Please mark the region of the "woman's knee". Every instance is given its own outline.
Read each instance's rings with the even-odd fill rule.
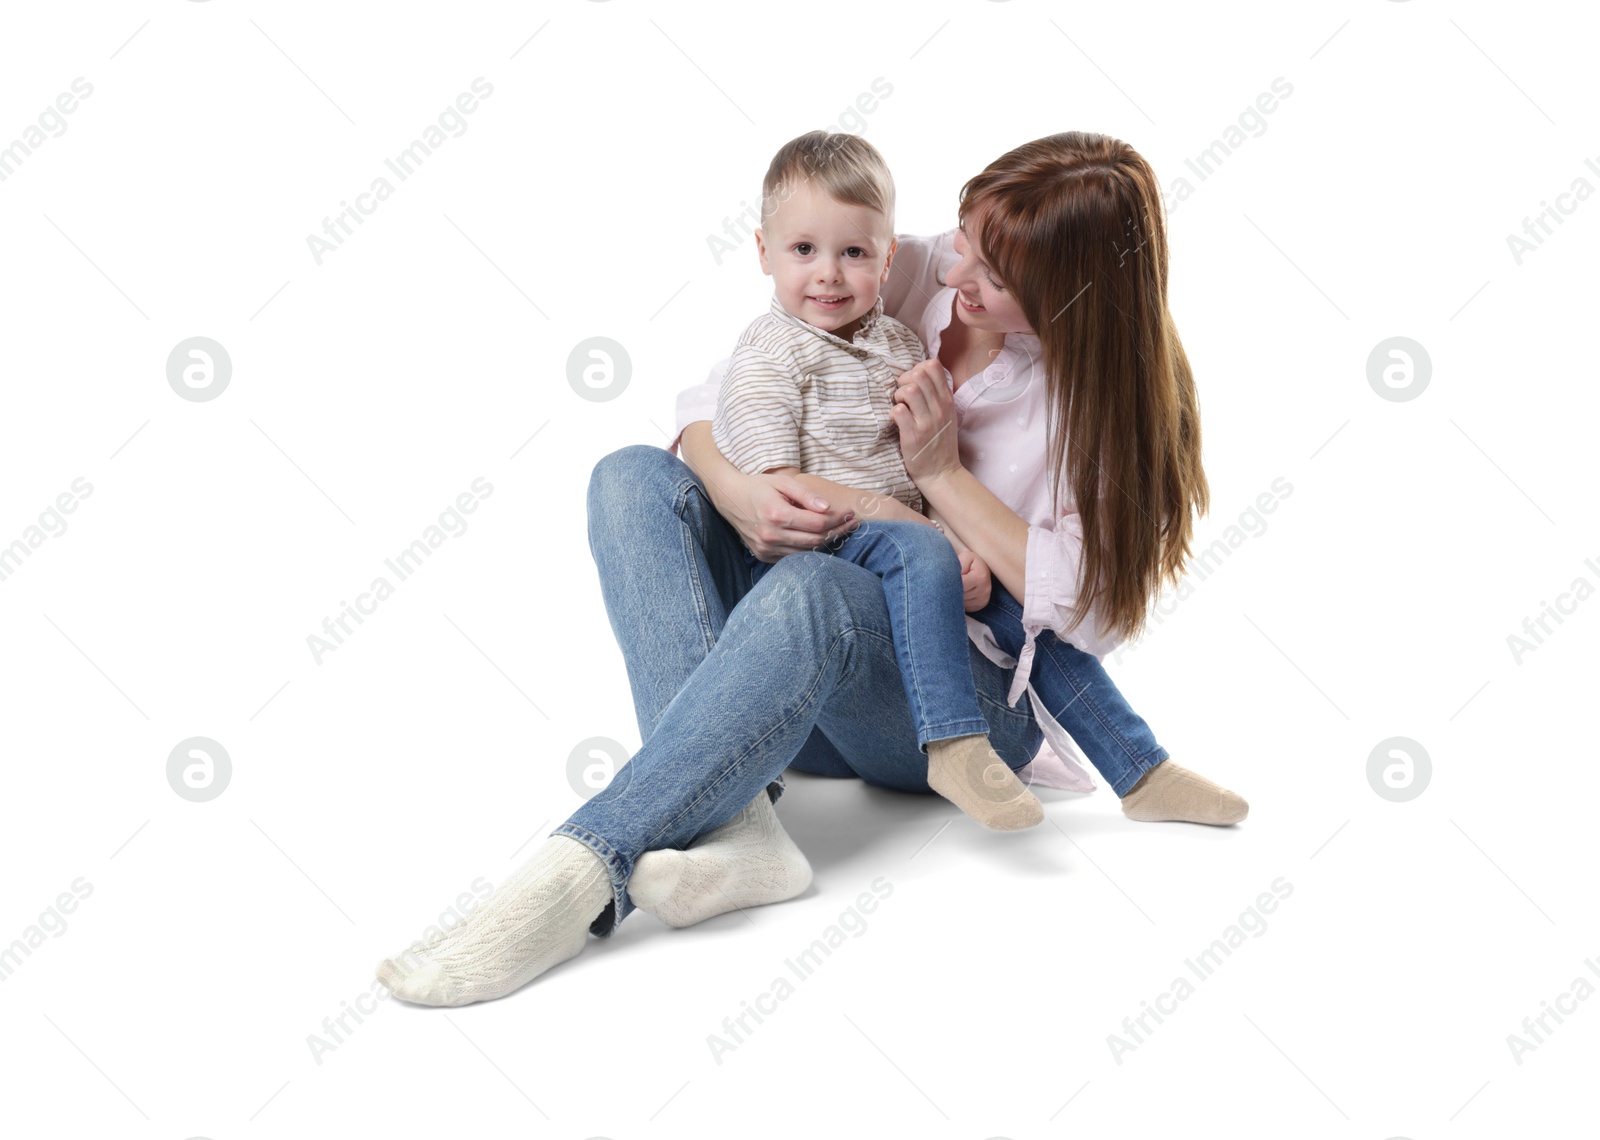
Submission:
[[[864,568],[829,554],[808,551],[788,555],[779,560],[763,578],[747,600],[768,613],[781,612],[836,633],[854,628],[873,627],[887,622],[887,609],[880,578]]]
[[[632,444],[617,449],[601,457],[592,470],[587,493],[588,506],[591,516],[614,507],[636,504],[660,489],[676,489],[686,475],[692,478],[692,473],[682,461],[664,448],[647,444]]]

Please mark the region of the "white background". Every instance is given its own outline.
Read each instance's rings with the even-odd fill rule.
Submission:
[[[93,491],[0,585],[6,704],[0,946],[22,937],[80,877],[93,891],[0,985],[8,1133],[45,1136],[538,1135],[1223,1135],[1335,1137],[1560,1135],[1589,1118],[1600,1000],[1587,1000],[1518,1065],[1506,1039],[1600,960],[1593,877],[1594,746],[1588,729],[1600,601],[1587,600],[1518,662],[1506,640],[1581,577],[1600,586],[1593,494],[1593,268],[1600,200],[1585,200],[1519,265],[1505,239],[1581,177],[1600,188],[1592,14],[1575,4],[1527,10],[1421,1],[1126,8],[1032,3],[828,4],[272,5],[214,2],[8,6],[1,29],[0,144],[19,137],[81,75],[94,90],[0,185],[4,331],[0,545],[17,540],[80,477]],[[864,132],[896,173],[901,233],[949,229],[961,183],[1012,146],[1065,129],[1099,130],[1133,142],[1168,187],[1186,174],[1194,190],[1171,214],[1172,304],[1198,379],[1213,510],[1199,530],[1208,545],[1280,477],[1294,488],[1258,532],[1109,669],[1176,759],[1247,795],[1252,816],[1232,830],[1126,822],[1110,793],[1046,793],[1048,823],[1019,837],[980,831],[942,801],[795,776],[780,812],[817,871],[802,899],[676,932],[644,914],[507,1000],[447,1012],[386,1002],[317,1057],[308,1040],[481,875],[496,883],[580,800],[567,757],[591,736],[639,746],[633,709],[587,547],[583,494],[595,460],[623,444],[667,442],[676,391],[700,379],[771,295],[749,243],[717,265],[706,239],[756,196],[770,153],[797,133],[830,125]],[[306,641],[479,476],[494,486],[469,523],[319,665]],[[893,888],[866,926],[719,1064],[706,1042],[879,877]],[[479,77],[494,94],[320,266],[306,242]],[[1107,1042],[1280,877],[1294,892],[1191,998],[1119,1063]],[[233,775],[220,797],[193,804],[167,784],[168,752],[193,735],[226,747]],[[233,376],[214,401],[182,400],[166,380],[167,355],[194,335],[225,346]],[[1433,379],[1414,401],[1383,400],[1367,382],[1368,354],[1392,335],[1424,345]],[[615,400],[583,400],[567,382],[567,355],[591,335],[624,345],[632,377]],[[1389,802],[1368,784],[1368,754],[1400,735],[1431,756],[1432,782],[1410,802]],[[1203,183],[1185,167],[1281,76],[1294,93]],[[870,116],[840,119],[879,76],[894,88]]]

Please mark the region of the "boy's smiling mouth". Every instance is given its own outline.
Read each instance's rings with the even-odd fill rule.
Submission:
[[[807,299],[820,307],[830,310],[839,309],[852,299],[850,295],[809,295]]]

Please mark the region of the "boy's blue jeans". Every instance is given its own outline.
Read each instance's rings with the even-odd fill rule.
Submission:
[[[866,520],[829,548],[832,555],[867,569],[882,581],[896,656],[919,747],[936,740],[988,732],[989,725],[979,707],[969,657],[960,566],[951,542],[933,526],[900,520]],[[744,557],[754,584],[779,564],[760,562],[746,547]]]
[[[642,745],[611,783],[551,833],[572,836],[599,854],[613,882],[613,902],[590,928],[604,937],[634,908],[625,888],[637,858],[649,849],[686,848],[695,838],[731,819],[765,788],[775,800],[785,766],[820,775],[852,776],[877,786],[927,793],[927,767],[902,680],[883,584],[872,572],[834,555],[812,552],[789,555],[755,578],[737,532],[717,513],[699,480],[683,462],[661,447],[632,444],[603,457],[593,470],[588,491],[589,536],[608,614],[629,676]],[[1028,763],[1043,738],[1028,706],[1006,706],[1011,671],[995,665],[968,641],[968,661],[991,744],[1013,771]],[[1071,734],[1111,722],[1123,736],[1138,722],[1094,658],[1063,645],[1061,660],[1081,659],[1071,675],[1080,685],[1058,719]]]

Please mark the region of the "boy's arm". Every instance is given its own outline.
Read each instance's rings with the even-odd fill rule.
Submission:
[[[959,555],[969,550],[934,507],[924,499],[924,514],[919,514],[896,498],[844,486],[819,476],[802,474],[796,466],[770,469],[767,474],[783,473],[796,477],[811,490],[834,503],[846,503],[863,519],[878,518],[936,524]]]
[[[924,499],[924,508],[928,519],[936,523],[952,544],[958,554],[965,552],[970,549],[957,535],[948,522],[931,503]]]
[[[771,354],[751,344],[743,342],[736,347],[720,385],[713,418],[712,440],[727,461],[744,473],[754,474],[797,465],[801,456],[799,424],[802,416],[802,398],[792,370]]]
[[[764,474],[787,474],[796,478],[809,489],[833,504],[843,505],[852,510],[862,519],[890,519],[928,523],[927,519],[893,497],[846,486],[820,476],[802,473],[796,465],[768,469]]]

